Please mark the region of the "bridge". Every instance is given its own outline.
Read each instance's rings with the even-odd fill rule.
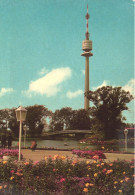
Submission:
[[[47,132],[42,136],[49,136],[50,137],[59,135],[70,134],[75,134],[76,137],[81,137],[85,135],[86,134],[91,134],[95,133],[91,130],[63,130],[61,131]]]

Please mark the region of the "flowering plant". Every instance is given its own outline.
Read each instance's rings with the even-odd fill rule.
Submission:
[[[104,155],[102,151],[98,151],[84,150],[72,150],[72,153],[78,155],[79,157],[83,157],[84,158],[85,157],[91,159],[106,159],[105,153]]]
[[[0,161],[0,195],[9,194],[11,189],[14,194],[21,194],[19,195],[27,194],[40,195],[38,194],[57,195],[74,195],[85,195],[87,194],[92,195],[92,194],[96,195],[103,194],[101,195],[112,194],[117,194],[122,193],[123,195],[130,194],[134,194],[134,161],[129,162],[127,161],[116,161],[109,163],[103,161],[96,161],[90,162],[90,160],[84,161],[73,161],[70,159],[66,159],[57,156],[57,158],[51,157],[47,158],[44,160],[36,162],[29,161],[23,161],[19,163],[15,161]]]
[[[0,159],[4,158],[2,157],[4,156],[17,157],[18,157],[19,153],[19,150],[17,149],[0,149]],[[21,154],[21,159],[23,157]]]
[[[31,161],[27,162],[23,161],[17,164],[16,161],[0,161],[0,195],[9,194],[11,187],[14,194],[31,194],[36,195],[40,194],[61,195],[85,195],[87,194],[92,195],[92,194],[96,195],[103,194],[101,195],[112,194],[117,194],[122,193],[123,195],[130,194],[134,194],[134,162],[120,161],[116,161],[109,163],[103,161],[90,162],[89,160],[85,161],[73,161],[70,159],[65,159],[57,156],[57,158],[51,157],[45,159],[45,160],[37,162],[36,163]]]
[[[98,138],[100,137],[93,136],[92,138],[92,136],[87,138],[79,141],[81,142],[79,143],[86,143],[92,145],[96,145],[101,146],[99,145],[110,146],[115,145],[120,146],[124,146],[125,144],[125,139],[120,139],[106,140],[102,140]],[[134,146],[134,139],[132,138],[128,139],[127,142],[128,146]]]

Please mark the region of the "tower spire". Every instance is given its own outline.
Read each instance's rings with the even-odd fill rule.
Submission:
[[[90,16],[88,12],[88,3],[87,6],[87,12],[85,17],[86,19],[86,30],[85,37],[86,35],[86,40],[89,40],[89,36],[88,27],[88,20]]]

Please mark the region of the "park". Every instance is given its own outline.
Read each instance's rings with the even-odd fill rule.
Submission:
[[[134,137],[134,85],[135,81],[134,76],[133,43],[134,38],[133,34],[133,25],[134,21],[133,17],[135,2],[130,0],[109,1],[103,0],[92,1],[92,0],[81,1],[39,0],[19,1],[13,0],[11,4],[8,0],[0,1],[0,34],[0,65],[1,69],[0,84],[0,195],[133,195],[135,191],[134,152],[134,146],[135,142]],[[125,46],[128,48],[125,54]]]

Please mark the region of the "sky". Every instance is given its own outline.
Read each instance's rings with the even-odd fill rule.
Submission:
[[[0,109],[16,107],[20,105],[25,106],[36,105],[44,105],[50,110],[54,111],[63,107],[72,107],[72,109],[79,109],[84,108],[84,104],[85,58],[81,56],[82,52],[82,41],[85,40],[86,24],[85,16],[87,11],[87,3],[90,16],[89,23],[90,40],[92,40],[93,47],[92,51],[93,55],[90,59],[90,90],[95,90],[99,87],[109,85],[115,87],[119,86],[133,94],[135,78],[134,75],[134,6],[135,2],[132,0],[22,0],[0,0]],[[124,111],[123,115],[127,118],[127,122],[134,123],[134,105],[132,101],[129,105],[129,111]]]

